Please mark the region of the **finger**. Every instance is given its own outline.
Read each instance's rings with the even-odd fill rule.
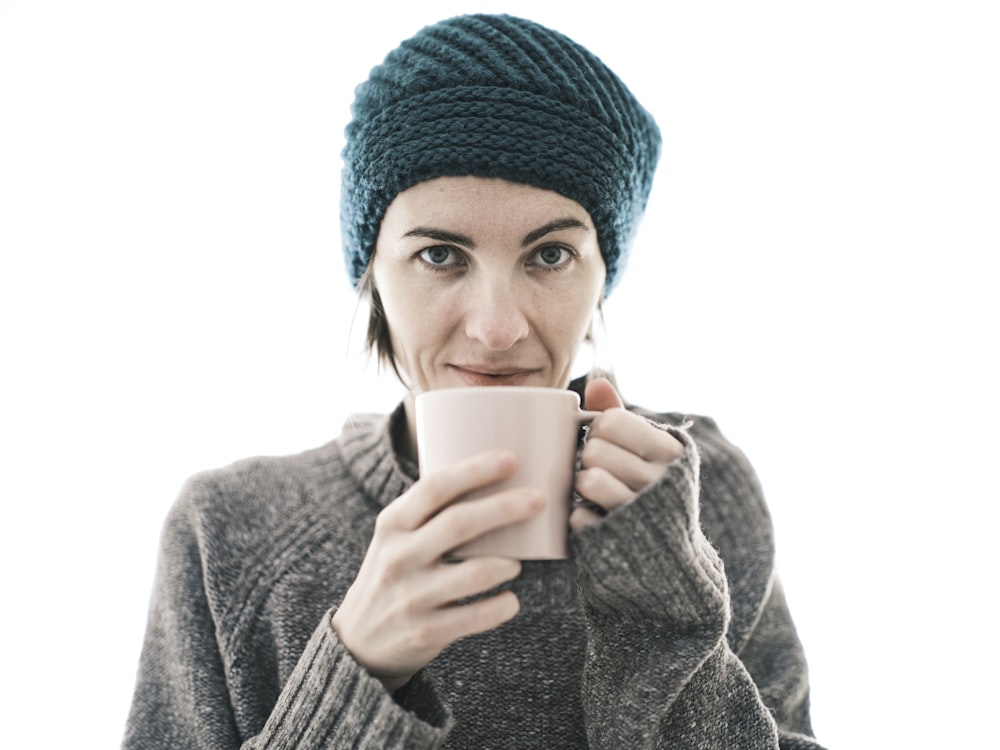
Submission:
[[[613,408],[620,408],[625,405],[616,390],[608,379],[602,377],[592,379],[587,383],[584,394],[584,401],[588,410],[601,411]]]
[[[569,524],[572,531],[577,532],[589,526],[595,525],[602,520],[602,516],[585,506],[577,506],[571,513],[569,519]]]
[[[622,409],[614,409],[605,412],[595,421],[588,432],[588,439],[601,438],[616,444],[646,461],[666,464],[681,456],[683,452],[683,446],[673,435],[656,427],[640,416]]]
[[[441,556],[458,546],[497,528],[531,518],[544,508],[546,500],[538,489],[520,486],[483,497],[454,503],[437,514],[413,535],[415,544],[419,545],[425,560],[431,560]]]
[[[462,600],[482,594],[514,579],[520,574],[522,564],[518,560],[496,556],[483,556],[469,558],[460,562],[451,563],[439,562],[430,575],[426,576],[427,583],[419,594],[421,605],[431,609],[452,605]]]
[[[506,450],[479,454],[433,472],[422,478],[406,493],[393,502],[379,515],[383,525],[409,530],[414,530],[425,524],[428,520],[458,497],[479,488],[502,481],[514,473],[516,466],[516,457]]]
[[[633,492],[638,492],[659,478],[663,471],[665,464],[651,463],[616,444],[600,438],[589,437],[581,453],[581,465],[582,469],[601,468],[623,483]]]
[[[453,640],[470,635],[481,633],[491,630],[515,617],[520,609],[519,601],[514,593],[508,590],[467,604],[456,605],[439,611],[442,617],[449,617],[453,620],[456,636]]]
[[[577,471],[574,487],[575,491],[584,498],[600,506],[608,512],[634,499],[636,492],[601,466]]]

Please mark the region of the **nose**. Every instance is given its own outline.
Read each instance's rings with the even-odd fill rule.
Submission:
[[[502,351],[509,349],[529,335],[529,326],[525,303],[509,281],[494,281],[477,285],[469,291],[465,321],[465,331],[467,336],[481,343],[491,350]]]

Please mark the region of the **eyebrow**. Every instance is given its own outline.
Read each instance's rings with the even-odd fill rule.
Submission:
[[[404,233],[403,237],[422,237],[465,247],[471,250],[475,247],[474,241],[465,235],[427,227],[416,227]],[[548,234],[554,232],[569,229],[579,229],[590,230],[589,226],[580,220],[573,218],[561,218],[548,223],[528,233],[521,242],[521,247],[526,247]]]
[[[567,229],[581,229],[588,230],[590,229],[586,224],[579,220],[574,218],[564,218],[552,221],[533,231],[527,234],[522,241],[522,247],[526,247],[546,235],[550,233]]]
[[[469,249],[474,249],[475,245],[471,238],[464,235],[459,234],[427,227],[416,227],[406,232],[402,237],[423,237],[446,243],[460,245]]]

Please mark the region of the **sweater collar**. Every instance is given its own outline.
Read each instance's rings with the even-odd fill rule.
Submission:
[[[408,490],[418,478],[418,467],[395,450],[392,436],[400,429],[406,430],[406,414],[401,402],[391,414],[361,414],[350,417],[344,424],[340,444],[347,468],[367,497],[383,508]]]

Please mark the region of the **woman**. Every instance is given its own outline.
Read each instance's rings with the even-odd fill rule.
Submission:
[[[386,419],[355,420],[335,442],[298,456],[250,460],[191,480],[166,521],[157,580],[125,748],[150,748],[812,747],[805,662],[774,572],[770,523],[752,469],[710,422],[627,409],[607,378],[570,383],[573,360],[625,265],[629,242],[645,206],[661,142],[655,123],[621,82],[589,52],[551,30],[508,16],[465,16],[430,26],[392,52],[357,91],[344,159],[342,218],[347,266],[353,282],[371,302],[369,341],[408,389],[402,405]],[[499,384],[581,388],[587,408],[599,411],[579,458],[569,560],[533,562],[486,556],[446,565],[444,555],[463,541],[538,513],[545,501],[531,488],[514,489],[455,505],[456,496],[510,476],[514,458],[504,453],[483,455],[417,478],[414,395],[437,388]]]

